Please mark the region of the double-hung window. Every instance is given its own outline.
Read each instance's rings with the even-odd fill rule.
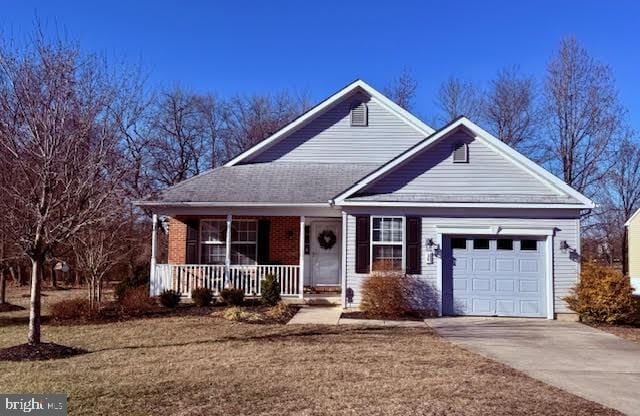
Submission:
[[[394,270],[403,270],[404,217],[379,217],[373,216],[371,223],[371,248],[372,270],[377,270],[391,268]]]
[[[222,220],[201,220],[200,225],[201,261],[202,264],[225,264],[226,252],[226,221]]]
[[[231,264],[242,265],[253,265],[257,264],[257,221],[253,220],[239,220],[234,222],[233,220],[231,234]]]
[[[257,264],[257,221],[253,220],[236,220],[232,222],[231,231],[231,264],[240,265],[252,265]],[[202,220],[200,228],[201,260],[202,264],[225,264],[226,254],[226,239],[227,225],[226,220]]]

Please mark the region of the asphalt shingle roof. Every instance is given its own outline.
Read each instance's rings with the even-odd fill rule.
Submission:
[[[221,202],[274,203],[326,203],[341,192],[352,186],[360,179],[378,167],[378,164],[338,164],[316,163],[266,163],[239,165],[228,167],[219,167],[182,182],[162,192],[157,201],[162,202]]]

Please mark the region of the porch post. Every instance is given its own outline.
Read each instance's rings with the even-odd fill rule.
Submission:
[[[157,214],[152,214],[152,229],[151,248],[150,271],[150,295],[152,296],[159,295],[159,289],[155,274],[156,270],[156,263],[157,241],[157,220],[158,222]]]
[[[304,292],[304,258],[305,236],[305,216],[300,216],[300,227],[299,250],[299,298],[303,300]]]
[[[231,254],[231,236],[232,218],[232,214],[228,214],[226,222],[226,242],[225,265],[225,287],[229,287],[230,283],[230,276]]]

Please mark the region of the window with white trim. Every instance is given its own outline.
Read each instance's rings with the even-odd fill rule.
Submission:
[[[225,264],[226,252],[226,220],[202,220],[200,224],[201,264]]]
[[[253,220],[233,220],[231,230],[231,264],[238,265],[253,265],[257,264],[257,221]],[[225,264],[226,254],[226,220],[202,220],[200,227],[201,264]]]
[[[253,265],[257,264],[257,221],[253,220],[240,220],[232,222],[231,237],[231,264],[242,265]]]
[[[403,264],[404,219],[401,217],[377,217],[373,216],[371,223],[371,257],[372,271],[388,265],[394,270],[402,270]]]

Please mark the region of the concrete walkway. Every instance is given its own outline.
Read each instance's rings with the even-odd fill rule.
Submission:
[[[342,312],[342,306],[307,306],[301,308],[288,323],[288,325],[297,324],[307,324],[330,325],[337,325]]]
[[[548,384],[630,415],[640,415],[640,345],[579,323],[542,320],[537,319],[456,317],[431,319],[425,321],[441,336],[472,351],[506,364]]]
[[[310,325],[314,324],[321,325],[349,325],[372,326],[399,327],[426,327],[424,321],[402,321],[382,320],[360,319],[340,319],[343,309],[341,306],[306,306],[299,309],[295,316],[287,323],[290,325],[301,324]]]

